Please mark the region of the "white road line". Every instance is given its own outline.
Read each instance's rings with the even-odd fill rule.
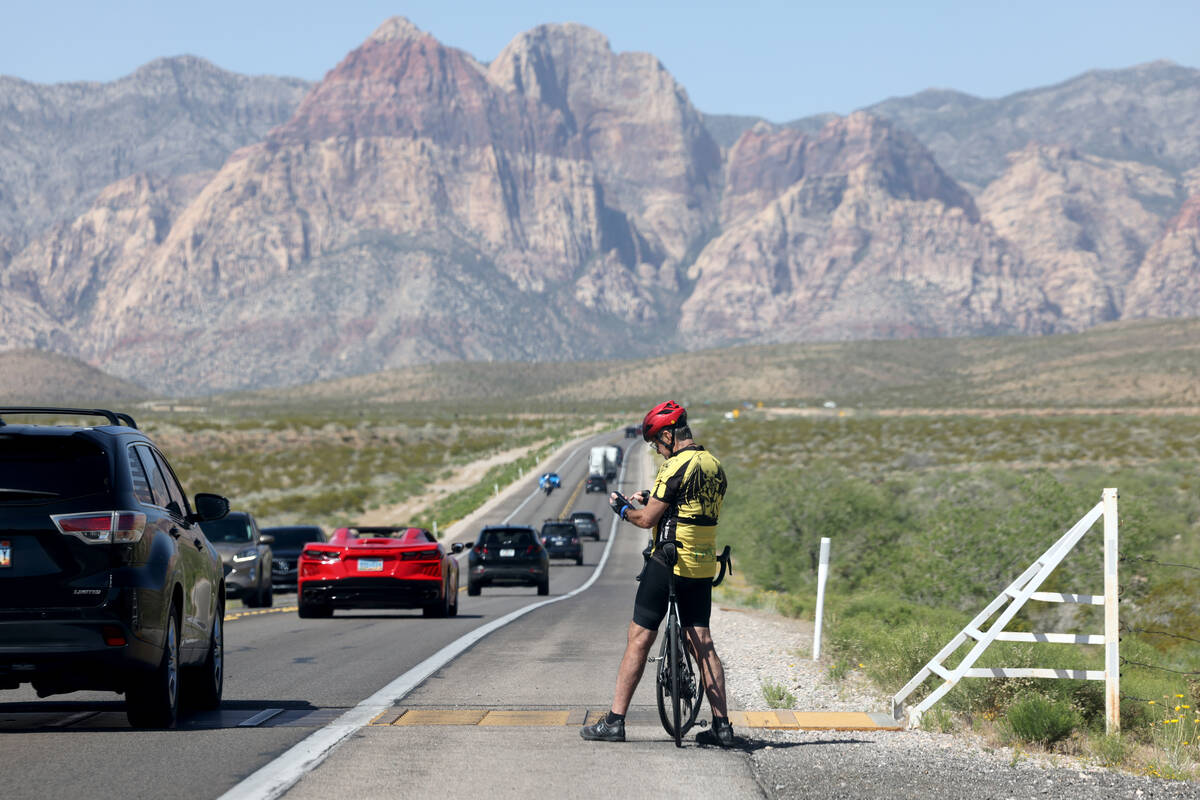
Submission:
[[[525,606],[474,630],[443,648],[346,712],[331,724],[318,730],[230,789],[219,800],[274,800],[291,788],[308,772],[320,765],[334,749],[381,713],[394,705],[426,679],[453,659],[492,632],[537,609],[575,596],[587,590],[596,582],[608,559],[614,542],[619,519],[614,517],[608,541],[601,558],[589,579],[578,588],[562,596]],[[627,460],[622,465],[618,480],[622,481]]]

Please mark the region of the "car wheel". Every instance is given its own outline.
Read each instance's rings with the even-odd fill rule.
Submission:
[[[452,594],[452,602],[449,611],[449,616],[454,617],[458,615],[459,599],[459,588],[456,577],[454,588]]]
[[[549,580],[548,576],[540,581],[537,587],[537,595],[549,595]]]
[[[423,607],[423,616],[429,618],[439,618],[449,616],[449,587],[444,585],[441,599]]]
[[[473,581],[469,580],[467,590],[468,596],[479,596],[481,593],[481,589],[480,585]]]
[[[330,606],[301,602],[298,603],[298,616],[301,618],[330,618],[333,614],[333,610]]]
[[[199,710],[211,710],[220,707],[223,690],[224,667],[223,636],[223,625],[224,609],[219,607],[214,621],[208,651],[203,664],[199,668],[189,669],[184,673],[187,679],[185,684],[191,706]]]
[[[177,720],[180,682],[180,648],[177,610],[172,604],[168,617],[162,658],[157,668],[142,680],[138,680],[126,689],[126,710],[129,723],[133,728],[172,728]]]
[[[258,599],[258,603],[259,607],[264,607],[268,608],[273,606],[273,587],[269,582],[261,588]]]
[[[259,592],[256,591],[251,593],[244,593],[241,598],[243,606],[247,608],[258,608],[258,598]]]
[[[577,566],[582,566],[584,562],[582,553],[580,553],[576,558],[575,562]]]

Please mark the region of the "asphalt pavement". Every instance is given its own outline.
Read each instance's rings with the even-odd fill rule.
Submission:
[[[559,470],[564,485],[547,497],[536,490],[536,476],[527,476],[517,490],[476,521],[480,525],[506,521],[539,527],[543,520],[576,510],[592,510],[602,522],[602,542],[586,541],[584,566],[561,560],[552,562],[550,598],[538,597],[534,588],[485,588],[479,598],[466,595],[465,558],[457,618],[424,619],[419,610],[338,612],[328,620],[300,620],[293,610],[241,616],[226,624],[227,669],[224,699],[220,712],[185,715],[175,731],[135,731],[128,727],[118,694],[82,692],[39,699],[28,686],[0,693],[0,784],[5,798],[123,798],[145,796],[219,797],[381,688],[457,640],[519,608],[564,595],[579,587],[592,575],[608,541],[610,515],[604,495],[583,493],[587,450],[598,443],[627,443],[610,431],[564,449]],[[616,631],[604,633],[612,643],[612,670],[620,649]],[[622,531],[634,550],[642,548],[640,532]],[[294,606],[294,595],[276,595],[276,606]],[[484,652],[495,644],[488,636],[469,653]],[[518,660],[504,668],[514,675],[529,668]],[[531,613],[534,619],[554,606]]]

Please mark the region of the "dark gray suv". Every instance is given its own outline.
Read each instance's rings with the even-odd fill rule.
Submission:
[[[220,520],[202,522],[201,527],[209,540],[216,548],[223,562],[227,598],[239,598],[246,607],[269,607],[273,605],[272,564],[273,559],[272,544],[274,540],[273,535],[261,533],[254,517],[249,512],[231,511],[226,517]]]
[[[128,415],[99,410],[0,408],[0,691],[30,682],[40,697],[86,689],[125,693],[128,720],[134,727],[169,727],[176,722],[181,690],[188,692],[197,708],[216,708],[221,701],[224,672],[223,631],[224,583],[220,557],[197,523],[225,516],[229,502],[219,495],[197,494],[193,508],[165,457]],[[14,424],[17,417],[49,421],[69,416],[74,425]],[[79,416],[104,416],[108,425],[80,427]]]

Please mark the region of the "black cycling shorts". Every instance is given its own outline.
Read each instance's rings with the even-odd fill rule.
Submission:
[[[669,568],[658,559],[650,559],[646,565],[636,596],[633,621],[644,628],[656,631],[666,615],[669,597]],[[681,624],[685,627],[709,627],[711,611],[712,578],[689,578],[676,576],[676,594]]]

